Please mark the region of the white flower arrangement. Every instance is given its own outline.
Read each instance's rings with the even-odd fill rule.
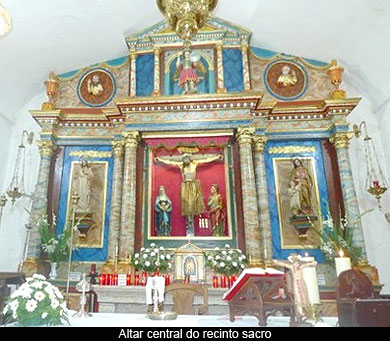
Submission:
[[[172,267],[171,263],[172,259],[172,256],[164,247],[156,245],[155,243],[151,243],[149,248],[141,248],[139,253],[134,254],[132,258],[132,264],[135,268],[138,271],[142,270],[151,273],[159,271],[163,273]]]
[[[54,325],[61,325],[65,322],[69,323],[68,318],[68,311],[63,297],[58,288],[49,283],[44,276],[36,274],[26,279],[26,283],[22,284],[11,296],[8,300],[3,311],[3,314],[7,323],[15,322],[23,326]]]
[[[235,274],[239,274],[245,267],[247,259],[245,255],[243,255],[241,250],[237,249],[232,249],[229,244],[226,244],[222,250],[218,246],[213,250],[206,253],[206,266],[212,268],[216,273],[228,276]]]

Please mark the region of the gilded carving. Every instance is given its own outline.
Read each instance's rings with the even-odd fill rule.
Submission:
[[[124,142],[125,148],[137,147],[140,140],[140,135],[138,131],[132,131],[128,132],[123,132]]]
[[[268,137],[266,136],[255,136],[254,139],[254,149],[255,151],[260,153],[264,153],[265,147],[268,140]]]
[[[316,152],[316,147],[314,146],[281,146],[277,147],[271,147],[269,150],[269,154],[291,154],[308,153],[312,153]]]
[[[112,156],[112,152],[108,151],[104,151],[88,150],[85,150],[81,151],[73,151],[68,154],[72,157],[87,158],[109,158]]]
[[[251,127],[239,127],[237,130],[237,132],[236,137],[239,144],[251,144],[255,135],[255,128]]]
[[[329,140],[334,146],[337,149],[348,149],[349,145],[349,141],[354,135],[354,133],[352,132],[338,132],[340,133],[335,133]]]
[[[122,140],[112,141],[113,151],[114,152],[114,156],[119,157],[123,154],[123,142]]]
[[[37,143],[41,156],[51,156],[56,147],[52,141],[50,140],[39,140],[41,141],[37,141]]]

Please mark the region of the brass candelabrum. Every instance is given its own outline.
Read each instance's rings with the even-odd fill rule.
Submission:
[[[184,47],[189,49],[191,45],[191,42],[198,32],[207,22],[211,13],[217,7],[218,0],[157,0],[157,5],[160,11],[164,16],[169,26],[184,42]]]
[[[364,150],[366,162],[366,168],[367,172],[366,179],[366,188],[367,192],[374,196],[378,202],[378,206],[381,211],[381,207],[380,200],[382,196],[388,189],[388,185],[386,179],[380,166],[375,147],[373,140],[368,134],[367,130],[367,126],[365,120],[358,125],[356,123],[353,127],[354,133],[356,138],[359,138],[363,133],[364,128]]]

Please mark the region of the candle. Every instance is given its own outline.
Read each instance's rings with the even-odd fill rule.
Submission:
[[[320,302],[319,289],[317,279],[316,267],[314,266],[309,266],[302,269],[302,274],[304,282],[305,280],[307,290],[308,298],[310,304],[319,304]],[[310,258],[312,257],[307,257]]]
[[[221,288],[226,288],[226,277],[227,276],[223,275],[221,277]]]
[[[136,274],[134,280],[134,284],[135,286],[139,286],[139,274]]]
[[[217,276],[213,276],[213,280],[212,278],[213,284],[213,288],[218,288],[218,277]]]
[[[335,259],[336,271],[337,277],[339,276],[341,272],[351,269],[351,261],[349,257],[344,257],[344,252],[341,250],[339,253],[340,257],[336,257]]]
[[[126,285],[129,286],[131,285],[131,274],[127,274],[126,279]]]

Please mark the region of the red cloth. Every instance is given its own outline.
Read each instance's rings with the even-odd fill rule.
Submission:
[[[180,191],[182,179],[181,172],[179,167],[166,165],[158,162],[154,162],[154,157],[169,155],[171,154],[165,149],[161,148],[156,151],[152,158],[151,163],[152,179],[151,214],[150,219],[151,223],[152,235],[156,236],[155,227],[155,214],[154,205],[158,192],[158,187],[164,184],[168,196],[172,202],[172,206],[171,219],[172,223],[171,236],[186,236],[185,223],[185,217],[181,216],[181,202]],[[219,185],[220,193],[224,201],[225,207],[227,203],[226,199],[225,160],[197,166],[196,178],[200,180],[202,190],[205,203],[206,211],[201,217],[208,217],[208,208],[207,201],[210,194],[211,185],[215,184]],[[227,144],[229,137],[225,136],[223,137],[180,138],[158,139],[146,139],[146,142],[149,146],[154,147],[163,144],[170,148],[176,146],[180,143],[185,144],[197,143],[202,146],[206,146],[212,141],[218,145]],[[198,217],[195,217],[195,236],[211,236],[212,234],[210,222],[208,229],[201,229],[198,225]],[[212,147],[201,151],[207,154],[224,154],[219,148]],[[225,236],[228,232],[227,216],[225,213]],[[177,151],[173,151],[172,155],[180,155]]]

